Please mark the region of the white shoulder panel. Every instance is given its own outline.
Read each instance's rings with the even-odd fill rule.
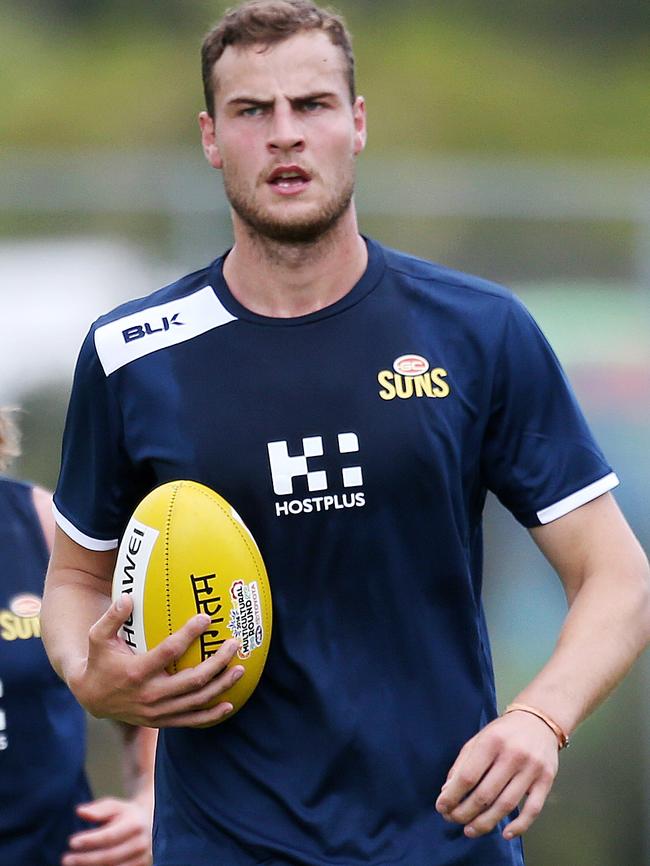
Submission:
[[[96,350],[104,371],[107,376],[116,370],[137,359],[164,348],[184,342],[236,319],[221,303],[209,285],[188,296],[134,313],[97,328],[94,336]]]

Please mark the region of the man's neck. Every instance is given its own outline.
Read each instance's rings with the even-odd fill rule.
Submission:
[[[243,306],[255,313],[272,317],[289,318],[306,315],[333,304],[348,293],[364,273],[367,263],[367,249],[363,238],[358,234],[355,212],[351,209],[327,234],[310,244],[286,244],[260,237],[235,220],[235,245],[224,261],[223,274],[230,291]]]

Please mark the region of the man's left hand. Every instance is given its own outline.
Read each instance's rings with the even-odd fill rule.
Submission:
[[[447,779],[436,802],[436,809],[446,820],[464,825],[465,835],[471,838],[480,836],[489,832],[525,800],[518,817],[507,825],[503,833],[505,839],[511,839],[527,831],[541,811],[558,771],[558,744],[555,734],[543,721],[530,714],[519,712],[512,712],[493,721],[465,744],[450,771]]]

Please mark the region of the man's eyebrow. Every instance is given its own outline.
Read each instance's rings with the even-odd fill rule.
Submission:
[[[262,99],[250,96],[242,95],[231,98],[226,104],[232,106],[236,106],[240,105],[266,107],[274,105],[275,98],[267,99]],[[300,104],[327,99],[338,98],[336,93],[329,91],[321,91],[300,95],[287,97],[292,104]]]
[[[293,97],[289,97],[289,100],[293,103],[304,103],[326,99],[337,98],[337,94],[329,91],[323,91],[321,92],[315,92]]]
[[[227,104],[235,106],[239,105],[258,106],[264,107],[272,105],[274,103],[274,99],[264,100],[246,96],[239,96],[228,100]]]

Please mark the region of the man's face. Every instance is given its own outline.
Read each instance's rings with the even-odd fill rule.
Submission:
[[[210,163],[223,171],[226,193],[237,219],[262,236],[290,243],[311,242],[319,237],[349,210],[354,186],[354,159],[365,145],[365,106],[360,97],[351,105],[343,54],[322,31],[300,33],[266,49],[259,45],[246,48],[228,47],[215,65],[215,118],[203,112],[200,117],[204,150]]]

